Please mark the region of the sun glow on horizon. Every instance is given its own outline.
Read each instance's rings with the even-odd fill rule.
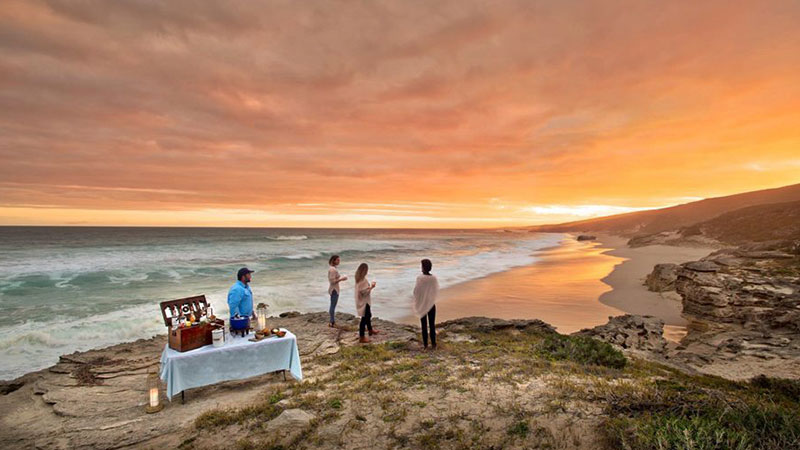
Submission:
[[[527,206],[503,204],[495,198],[483,205],[473,204],[457,205],[430,202],[416,203],[393,203],[389,204],[373,203],[362,205],[339,202],[330,204],[318,203],[304,203],[283,206],[272,210],[237,208],[215,208],[192,210],[102,210],[61,208],[51,205],[26,205],[22,207],[0,206],[0,220],[6,225],[31,225],[164,226],[280,227],[365,228],[472,228],[514,227],[564,222],[653,209],[674,205],[647,207],[629,207],[605,205],[549,205]],[[37,210],[38,221],[29,221],[33,210]],[[468,216],[476,211],[480,212],[482,216]]]

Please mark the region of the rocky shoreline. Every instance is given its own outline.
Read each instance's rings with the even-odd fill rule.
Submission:
[[[564,410],[554,415],[550,410],[563,397],[586,383],[610,383],[622,376],[636,382],[640,368],[628,375],[618,369],[591,369],[596,364],[618,367],[614,354],[579,339],[604,340],[622,351],[634,366],[653,363],[660,378],[677,369],[684,373],[696,373],[697,361],[679,356],[690,354],[690,347],[671,353],[662,335],[663,321],[655,318],[628,315],[611,318],[608,324],[574,333],[574,338],[556,333],[552,326],[538,320],[507,320],[473,317],[444,322],[440,327],[441,351],[421,352],[417,328],[377,319],[374,324],[383,331],[370,346],[357,345],[355,316],[342,315],[339,330],[326,327],[326,313],[288,313],[272,320],[272,324],[293,330],[298,339],[306,379],[300,384],[273,374],[189,390],[186,403],[170,402],[162,412],[153,415],[144,413],[146,373],[157,367],[165,336],[65,356],[53,367],[26,375],[6,384],[0,400],[1,437],[9,448],[107,448],[136,447],[227,448],[223,444],[238,436],[257,440],[261,432],[253,433],[254,422],[280,442],[303,443],[303,436],[276,430],[297,429],[310,430],[321,423],[337,423],[339,410],[323,416],[313,400],[303,398],[310,391],[333,406],[345,401],[343,387],[333,388],[330,383],[354,355],[359,358],[378,356],[374,364],[389,365],[373,372],[353,365],[354,372],[367,371],[356,379],[380,393],[384,375],[408,366],[401,374],[390,375],[400,384],[397,398],[382,406],[381,447],[393,447],[391,435],[401,431],[384,427],[391,417],[385,411],[406,410],[441,395],[448,407],[465,409],[460,414],[477,414],[470,424],[493,423],[502,430],[510,429],[521,412],[481,418],[481,404],[499,399],[511,406],[528,397],[523,410],[537,420],[525,419],[525,445],[506,430],[494,435],[502,447],[525,447],[531,443],[528,428],[535,425],[539,444],[558,441],[568,435],[572,442],[564,448],[597,448],[603,439],[597,430],[604,417],[601,404],[585,400],[561,406]],[[339,438],[322,447],[370,448],[371,441],[342,442]],[[264,402],[267,397],[278,400],[268,405],[269,415],[254,406],[236,411],[242,405]],[[485,400],[463,399],[459,393],[465,388],[458,379],[468,384],[471,395],[485,396]],[[417,377],[431,377],[432,388],[412,387]],[[413,400],[415,390],[436,388],[434,392]],[[586,344],[590,347],[590,362],[583,362]],[[372,421],[354,409],[355,420]],[[578,346],[563,356],[561,345]],[[581,363],[552,361],[575,358]],[[250,423],[243,429],[238,422]]]
[[[645,282],[651,291],[674,292],[682,298],[683,315],[689,322],[688,333],[678,346],[663,339],[664,320],[649,316],[627,315],[611,317],[606,324],[564,336],[540,320],[504,320],[474,316],[440,324],[441,351],[421,352],[417,327],[375,319],[375,326],[383,331],[371,346],[358,346],[356,337],[357,319],[342,313],[337,330],[326,327],[326,313],[287,313],[271,320],[270,325],[288,328],[297,334],[306,379],[300,384],[272,374],[190,390],[185,404],[171,402],[158,414],[144,413],[147,372],[156,369],[166,340],[164,336],[63,356],[55,366],[0,384],[0,436],[9,448],[106,448],[137,447],[226,448],[233,439],[240,448],[268,448],[260,433],[270,434],[269,445],[368,448],[378,439],[379,447],[414,447],[415,432],[438,430],[436,423],[448,409],[453,426],[441,434],[455,433],[461,446],[480,434],[501,447],[523,447],[572,440],[562,448],[601,448],[606,439],[601,425],[616,413],[606,411],[594,388],[622,379],[644,389],[653,378],[715,375],[734,380],[748,380],[763,374],[786,379],[800,379],[800,247],[794,241],[724,248],[689,264],[658,264]],[[341,436],[358,433],[360,422],[374,423],[361,409],[383,415],[365,439]],[[345,387],[351,382],[364,384],[378,393],[379,411],[361,394]],[[479,409],[481,402],[496,403],[502,412],[490,417]],[[440,396],[447,407],[431,411],[422,407]],[[342,366],[354,371],[366,370],[364,377],[342,378]],[[417,407],[422,418],[412,427],[406,414]],[[392,386],[394,403],[379,394]],[[599,341],[610,344],[608,351],[591,343]],[[617,365],[626,359],[634,372]],[[391,374],[394,384],[383,381],[383,373]],[[279,431],[288,429],[306,430],[301,434]],[[490,429],[469,434],[486,423]],[[364,359],[365,370],[352,360]],[[369,364],[379,365],[383,369],[370,371]],[[452,411],[469,418],[454,419]],[[352,415],[342,423],[341,414]],[[431,386],[417,384],[427,379]]]

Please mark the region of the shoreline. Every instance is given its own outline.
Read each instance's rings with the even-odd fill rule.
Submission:
[[[437,306],[437,322],[472,316],[494,317],[504,319],[539,319],[552,325],[561,333],[566,334],[606,323],[609,317],[626,314],[652,315],[665,321],[664,336],[671,341],[679,341],[685,334],[686,322],[681,315],[681,298],[673,292],[658,293],[649,291],[644,284],[644,279],[657,263],[681,263],[700,259],[717,249],[710,247],[683,247],[660,245],[631,248],[627,246],[627,239],[609,234],[596,234],[597,240],[580,242],[576,240],[577,233],[559,233],[564,236],[559,245],[535,251],[536,262],[443,288]],[[419,326],[419,320],[410,315],[397,320],[401,323]]]
[[[481,316],[505,319],[538,319],[554,326],[561,333],[566,334],[607,323],[608,317],[624,314],[620,309],[602,304],[596,300],[610,287],[600,281],[622,260],[617,257],[604,254],[608,249],[596,242],[579,242],[571,233],[558,233],[563,236],[558,245],[539,250],[533,254],[538,258],[535,263],[491,274],[442,289],[437,304],[437,322],[472,316]],[[411,318],[414,324],[420,324],[416,319]],[[412,323],[409,319],[403,323]]]
[[[665,321],[664,336],[669,340],[677,342],[685,336],[687,322],[682,315],[682,298],[673,291],[659,293],[648,290],[644,283],[645,279],[656,264],[665,263],[679,264],[700,259],[718,249],[713,247],[694,246],[690,247],[663,245],[652,245],[632,248],[627,245],[627,238],[605,234],[597,234],[597,241],[609,248],[604,254],[622,259],[609,274],[600,280],[611,287],[610,291],[604,293],[598,298],[598,302],[621,310],[628,314],[655,316]]]

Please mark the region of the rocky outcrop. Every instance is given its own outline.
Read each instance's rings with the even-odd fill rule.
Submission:
[[[766,331],[785,328],[800,333],[800,277],[792,274],[791,270],[776,262],[776,258],[789,262],[794,258],[781,252],[729,250],[712,254],[705,260],[685,264],[677,271],[676,290],[683,298],[683,315],[690,321],[706,321],[716,324],[723,323],[739,325],[745,328]]]
[[[655,265],[653,271],[646,277],[645,284],[649,290],[655,292],[663,292],[675,290],[675,282],[677,278],[677,271],[679,267],[677,264],[667,263]]]
[[[589,329],[580,330],[572,335],[587,336],[605,341],[622,349],[638,350],[656,354],[662,354],[666,351],[667,342],[663,335],[664,321],[651,316],[623,315],[615,317],[609,317],[609,323]]]
[[[682,297],[683,315],[689,322],[687,336],[683,339],[675,358],[712,373],[729,375],[739,370],[744,377],[767,373],[792,376],[792,372],[797,372],[800,359],[800,257],[791,252],[797,242],[780,242],[744,246],[740,248],[720,250],[699,261],[684,264],[677,270],[676,290]]]
[[[506,329],[515,329],[519,330],[531,328],[544,333],[556,333],[556,329],[549,324],[537,319],[516,319],[510,320],[494,318],[480,317],[466,317],[443,322],[436,327],[452,333],[456,333],[468,330],[472,330],[482,332],[488,332]]]
[[[577,241],[592,241],[596,239],[596,236],[592,235],[580,235],[576,237]]]

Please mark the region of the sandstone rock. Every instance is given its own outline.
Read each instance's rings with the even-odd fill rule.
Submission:
[[[677,279],[677,271],[679,267],[677,264],[665,263],[667,264],[659,264],[655,265],[653,270],[647,277],[645,283],[649,290],[655,292],[663,292],[675,290],[675,282]]]
[[[683,315],[689,322],[688,331],[673,359],[709,373],[722,373],[731,371],[735,367],[747,367],[737,372],[736,377],[746,378],[768,368],[776,373],[791,377],[792,365],[780,366],[781,360],[800,361],[800,278],[795,275],[799,264],[795,257],[785,250],[786,244],[770,242],[720,250],[699,261],[684,264],[677,270],[676,291],[682,297]]]
[[[468,329],[482,332],[486,332],[504,329],[522,329],[533,328],[546,333],[556,333],[555,328],[548,324],[538,319],[530,320],[522,320],[518,319],[510,320],[481,317],[469,317],[446,321],[436,326],[439,328],[453,332],[458,332]]]
[[[741,255],[746,258],[763,259],[789,259],[794,258],[794,255],[780,251],[770,250],[764,250],[762,251],[751,251],[745,252]]]
[[[730,323],[752,328],[767,330],[776,328],[787,327],[800,331],[800,326],[792,323],[797,314],[800,303],[800,285],[792,278],[773,274],[769,276],[752,273],[751,268],[744,264],[728,266],[720,266],[711,261],[699,261],[685,264],[679,269],[676,281],[676,291],[682,296],[683,314],[688,320]],[[713,264],[714,272],[710,271],[708,264]]]
[[[628,245],[631,247],[640,247],[644,246],[664,244],[677,237],[677,232],[668,231],[659,233],[653,234],[635,236],[628,241]]]
[[[716,272],[721,269],[719,265],[712,261],[694,261],[681,265],[687,269],[698,272]]]
[[[6,395],[17,390],[22,387],[25,383],[21,381],[0,381],[0,394]]]
[[[610,343],[624,349],[631,349],[660,354],[665,352],[667,343],[663,335],[664,321],[651,316],[624,315],[610,318],[607,324],[598,326],[591,329],[584,329],[572,334],[576,335],[593,337]]]
[[[308,425],[315,417],[314,415],[300,409],[290,409],[284,411],[276,418],[269,422],[268,428],[273,429],[301,429]]]

